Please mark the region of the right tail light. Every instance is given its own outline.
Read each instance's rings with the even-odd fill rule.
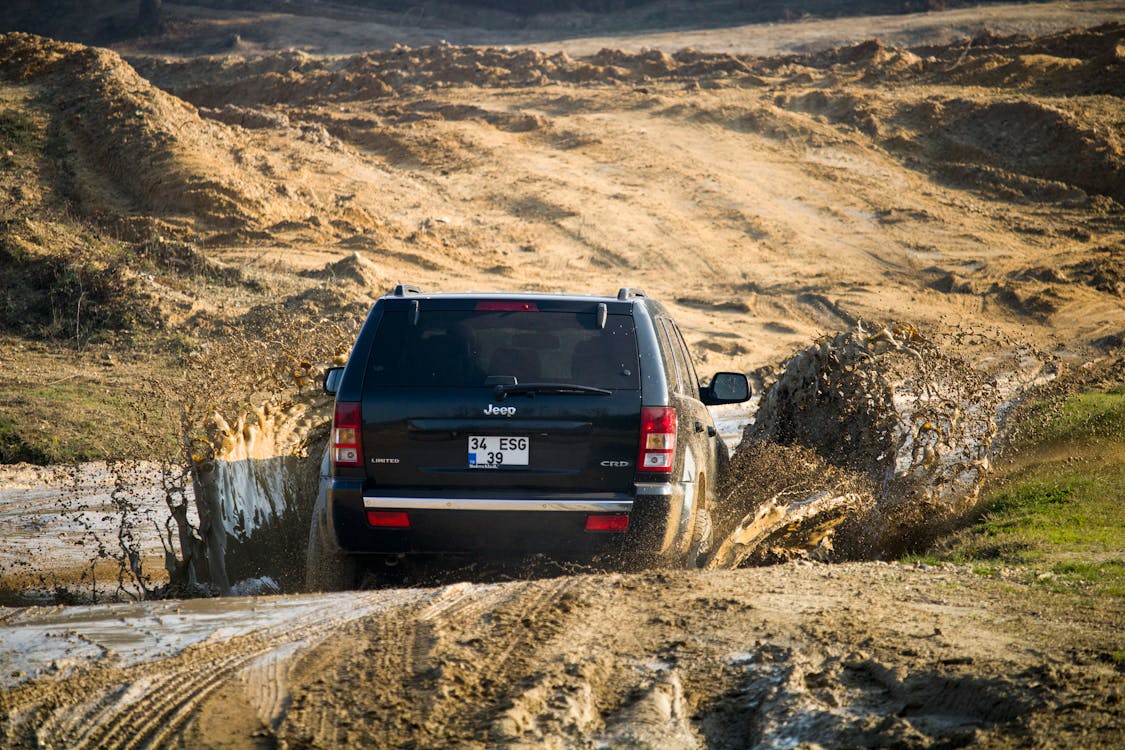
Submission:
[[[653,473],[668,473],[672,471],[675,459],[677,423],[676,410],[672,407],[642,407],[640,445],[637,466],[638,472]]]

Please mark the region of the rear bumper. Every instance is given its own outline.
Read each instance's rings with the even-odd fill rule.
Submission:
[[[633,499],[603,499],[587,498],[573,499],[479,498],[377,497],[363,496],[365,509],[483,511],[508,512],[575,512],[598,513],[627,513],[633,511]]]
[[[677,486],[669,483],[636,484],[632,493],[544,493],[495,492],[480,496],[462,493],[452,498],[448,493],[414,491],[402,494],[365,492],[360,481],[326,477],[329,520],[342,550],[355,554],[394,555],[429,554],[463,554],[496,559],[542,554],[561,560],[582,560],[605,555],[658,554],[666,540],[669,518],[679,518]],[[624,532],[586,531],[589,514],[629,514],[629,528]],[[368,525],[366,511],[407,511],[410,521],[410,528],[378,528]]]

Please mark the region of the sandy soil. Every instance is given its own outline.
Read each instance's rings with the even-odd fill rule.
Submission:
[[[106,272],[80,278],[86,320],[110,329],[126,325],[105,311],[143,310],[129,325],[212,340],[279,319],[291,332],[354,316],[399,279],[434,289],[522,289],[614,292],[618,286],[639,286],[670,303],[704,372],[736,367],[768,383],[784,359],[820,334],[853,329],[858,321],[910,322],[988,374],[1017,379],[1026,361],[1120,359],[1125,335],[1125,147],[1125,29],[1119,24],[1061,31],[1122,16],[1120,3],[1021,5],[945,15],[700,32],[689,36],[602,39],[498,48],[334,46],[327,25],[265,17],[253,42],[235,40],[222,57],[184,56],[212,28],[203,13],[168,38],[110,52],[20,35],[0,36],[0,89],[7,111],[25,112],[45,151],[24,154],[14,139],[0,171],[5,228],[1,274],[13,310],[62,248],[107,249]],[[587,576],[324,596],[0,609],[0,746],[377,747],[915,747],[1122,746],[1125,734],[1120,652],[1125,606],[1076,607],[1082,596],[1050,594],[1015,572],[993,581],[959,568],[918,568],[875,562],[828,565],[804,562],[762,569]],[[43,490],[34,478],[5,474],[5,496]],[[4,341],[2,356],[30,385],[45,372],[19,373],[20,350]],[[157,272],[118,262],[121,247],[140,254]],[[288,48],[346,51],[325,57]]]

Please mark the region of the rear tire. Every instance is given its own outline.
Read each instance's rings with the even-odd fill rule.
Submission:
[[[328,534],[321,528],[322,524],[314,517],[310,527],[309,543],[306,559],[306,590],[311,592],[320,591],[340,591],[356,588],[359,567],[356,559],[340,550],[331,541]]]
[[[306,591],[337,591],[353,589],[357,586],[360,566],[357,558],[344,552],[336,543],[335,535],[328,523],[325,483],[322,479],[311,517],[306,558],[305,585]],[[322,471],[324,477],[328,457],[326,452]]]
[[[713,527],[707,501],[708,496],[705,476],[698,476],[696,483],[697,488],[694,503],[692,531],[685,565],[690,569],[700,568],[705,562],[713,544]]]

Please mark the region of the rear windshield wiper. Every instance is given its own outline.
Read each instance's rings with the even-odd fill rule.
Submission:
[[[586,385],[559,383],[526,383],[524,384],[497,384],[494,388],[495,397],[501,400],[512,394],[528,394],[533,395],[537,393],[571,395],[612,395],[612,390]]]

